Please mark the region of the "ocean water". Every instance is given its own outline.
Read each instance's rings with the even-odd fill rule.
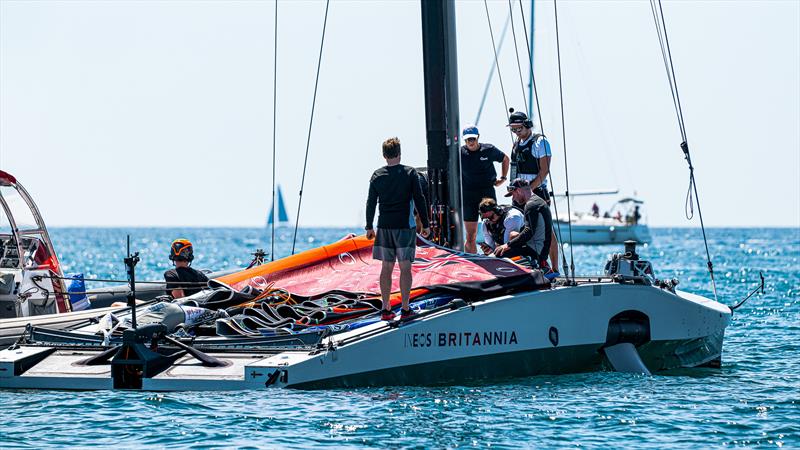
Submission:
[[[398,387],[321,391],[279,390],[225,393],[71,392],[0,391],[0,448],[99,447],[206,447],[307,448],[311,447],[536,448],[646,448],[773,447],[800,448],[800,229],[712,229],[708,232],[720,301],[733,305],[754,287],[762,270],[767,280],[766,294],[755,296],[737,310],[726,335],[722,368],[686,370],[648,376],[604,372],[528,378],[445,387]],[[130,233],[133,250],[140,251],[138,279],[159,279],[168,266],[168,243],[177,236],[191,239],[195,246],[195,267],[219,270],[247,265],[256,247],[270,252],[269,236],[263,229],[130,229],[58,228],[50,231],[66,272],[82,272],[88,277],[124,279],[125,237]],[[653,229],[654,243],[639,249],[639,254],[653,262],[658,278],[678,277],[681,289],[712,296],[699,229]],[[599,274],[608,255],[621,250],[618,246],[576,247],[572,251],[578,274]],[[358,229],[306,229],[299,232],[297,250],[323,245]],[[283,256],[291,252],[292,230],[278,230],[275,255]]]

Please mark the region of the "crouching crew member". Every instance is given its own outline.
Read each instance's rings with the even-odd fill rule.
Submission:
[[[514,251],[525,256],[532,256],[539,267],[546,272],[550,271],[547,261],[552,234],[552,219],[549,208],[544,200],[532,193],[525,179],[515,179],[509,187],[510,192],[506,196],[512,195],[516,204],[524,203],[524,226],[517,236],[513,237],[505,244],[498,246],[495,251],[496,256],[509,256]]]
[[[494,252],[495,248],[500,245],[504,244],[517,235],[524,225],[524,218],[521,210],[515,207],[508,205],[498,205],[494,199],[488,198],[484,198],[479,205],[479,211],[483,220],[484,240],[481,244],[481,248],[484,254],[488,255]]]
[[[206,275],[190,266],[194,258],[192,243],[186,239],[177,239],[171,243],[169,260],[173,261],[175,267],[165,272],[164,276],[166,283],[166,293],[176,299],[192,295],[201,291],[208,279]]]

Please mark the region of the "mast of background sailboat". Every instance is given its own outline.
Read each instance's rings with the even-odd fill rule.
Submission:
[[[455,19],[455,0],[421,0],[423,54],[425,97],[428,178],[431,206],[431,219],[432,241],[457,250],[463,250],[463,241],[460,171],[457,69]]]

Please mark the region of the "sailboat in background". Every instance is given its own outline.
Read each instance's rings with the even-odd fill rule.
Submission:
[[[290,224],[285,203],[280,185],[277,185],[276,196],[271,207],[267,220],[267,227],[271,226],[274,222],[276,226],[287,226]],[[275,200],[277,200],[277,221],[275,222],[276,203]]]

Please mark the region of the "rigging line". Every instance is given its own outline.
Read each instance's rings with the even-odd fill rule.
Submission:
[[[301,183],[299,194],[298,203],[292,247],[292,256],[295,252],[296,242],[299,224],[299,220],[301,209],[304,184],[306,176],[308,158],[315,108],[320,70],[325,37],[330,0],[326,0],[326,5],[318,60],[311,111],[307,139]]]
[[[660,30],[663,31],[663,44],[666,49],[665,64],[668,68],[668,78],[671,78],[671,86],[673,89],[673,96],[675,101],[682,141],[680,145],[686,160],[689,167],[690,179],[689,190],[694,192],[694,199],[697,205],[698,212],[705,249],[707,257],[707,266],[710,277],[715,300],[718,300],[717,292],[713,269],[713,264],[711,259],[705,227],[699,200],[699,195],[694,174],[694,170],[690,154],[685,128],[685,124],[682,112],[671,53],[661,0],[658,0],[658,16],[660,16],[661,22]],[[655,6],[652,0],[650,1],[655,15]]]
[[[654,0],[650,0],[650,4],[657,33],[665,69],[672,97],[673,105],[678,120],[682,139],[685,140],[685,130],[682,123],[682,116],[679,110],[678,102],[675,95],[676,89],[675,81],[668,62],[670,59],[668,56],[664,38],[664,31],[658,17],[658,12]]]
[[[528,105],[527,98],[525,94],[525,90],[524,83],[519,55],[515,29],[513,15],[513,5],[512,0],[508,0],[509,12],[509,16],[511,19],[512,34],[514,45],[516,59],[518,70],[520,84],[524,106],[526,113],[528,110]]]
[[[275,224],[278,218],[276,211],[276,127],[277,71],[277,52],[278,48],[277,44],[278,34],[278,1],[275,0],[274,21],[274,47],[273,80],[273,128],[272,145],[273,149],[272,156],[272,199],[270,216],[272,217],[271,232],[271,248],[270,255],[271,261],[274,261],[275,249]]]
[[[575,271],[572,240],[573,242],[571,220],[571,203],[569,193],[569,183],[568,172],[567,151],[564,109],[562,74],[562,67],[560,53],[560,45],[558,21],[557,10],[557,0],[553,0],[554,6],[554,14],[558,69],[559,90],[563,147],[565,166],[565,180],[567,195],[567,201],[568,225],[570,244],[569,248],[570,252],[570,268],[573,283],[575,283]]]
[[[535,80],[535,76],[533,68],[533,54],[531,50],[531,44],[527,34],[525,34],[527,53],[529,57],[529,68],[530,80],[534,96],[539,124],[542,135],[546,136],[542,117],[538,91]],[[564,248],[564,241],[560,223],[558,220],[558,210],[557,203],[554,198],[552,203],[556,218],[556,233],[561,253],[564,257],[563,264],[563,269],[566,275],[567,270],[566,255]],[[528,28],[525,19],[524,10],[522,4],[522,0],[518,0],[524,30]],[[553,192],[556,191],[551,169],[548,172],[548,179]],[[531,27],[534,27],[532,22]]]
[[[536,107],[542,134],[545,134],[544,127],[541,117],[541,108],[538,94],[538,90],[536,86],[535,77],[533,69],[533,62],[530,42],[527,34],[525,34],[527,52],[529,57],[530,76],[530,80],[533,90]],[[527,29],[522,3],[522,0],[519,0],[519,4],[521,13],[523,28]]]
[[[476,127],[479,125],[479,121],[481,116],[492,80],[494,75],[496,64],[496,59],[494,59],[488,75],[479,107],[474,123]],[[500,38],[498,47],[498,51],[501,50],[504,42],[510,20],[510,15],[506,20]]]
[[[495,41],[493,32],[489,13],[487,0],[484,0],[485,11],[486,11],[487,22],[489,29],[494,55],[495,61],[495,66],[497,70],[498,78],[500,84],[503,101],[506,115],[508,121],[509,114],[509,110],[506,98],[501,72],[499,67],[499,63],[497,49],[495,45]],[[513,132],[512,134],[509,128],[509,135],[513,146],[514,139]]]

